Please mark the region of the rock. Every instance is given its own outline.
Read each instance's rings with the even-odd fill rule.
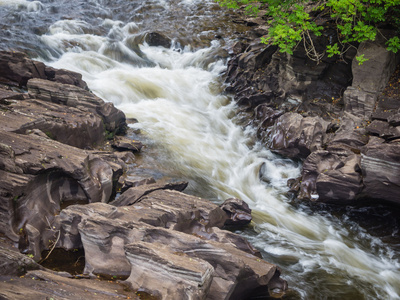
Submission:
[[[40,130],[50,138],[65,144],[81,148],[91,148],[104,142],[105,136],[104,124],[102,119],[98,114],[72,107],[31,99],[22,101],[15,101],[7,106],[7,110],[4,111],[0,120],[3,130],[23,134],[28,134],[36,130]]]
[[[132,244],[128,244],[125,248],[126,255],[132,268],[131,274],[127,280],[131,285],[133,289],[142,289],[160,299],[206,299],[213,279],[214,268],[206,261],[188,256],[183,252],[176,252],[166,245],[156,242],[152,243],[140,242]]]
[[[117,134],[126,132],[126,121],[124,113],[115,108],[112,103],[106,103],[101,99],[89,92],[79,87],[50,81],[41,79],[30,79],[27,85],[29,94],[38,99],[49,102],[65,105],[65,106],[78,108],[84,111],[98,114],[103,120],[107,131],[116,133]]]
[[[398,57],[392,52],[387,51],[385,43],[386,41],[381,35],[377,35],[377,39],[374,41],[367,41],[361,42],[358,48],[357,55],[364,55],[368,60],[361,64],[360,65],[356,59],[353,59],[352,66],[353,81],[351,86],[345,91],[343,97],[346,111],[361,117],[370,118],[375,108],[379,93],[383,91],[396,67],[398,62]]]
[[[12,86],[25,87],[29,79],[36,78],[45,79],[62,83],[75,85],[84,89],[88,89],[87,85],[82,79],[82,75],[72,71],[56,69],[46,66],[41,62],[29,59],[27,55],[21,52],[9,51],[0,51],[0,82]]]
[[[35,61],[29,59],[26,54],[20,52],[0,51],[0,82],[8,85],[21,87],[26,86],[28,80],[32,78],[46,78],[45,71],[45,66],[43,63]]]
[[[223,210],[227,213],[228,217],[227,221],[225,221],[225,225],[238,225],[240,226],[245,225],[250,223],[252,219],[251,212],[251,210],[247,204],[242,200],[234,198],[232,198],[225,200],[220,206],[222,210]]]
[[[327,147],[333,146],[339,144],[348,146],[349,149],[355,149],[360,150],[360,148],[368,143],[369,137],[367,134],[367,130],[361,127],[361,119],[346,117],[346,116],[341,119],[339,129],[335,132],[333,137]]]
[[[140,152],[143,146],[143,144],[139,141],[132,140],[125,137],[123,137],[117,136],[116,138],[115,136],[113,143],[112,142],[112,147],[113,147],[119,151],[125,151]]]
[[[345,110],[357,116],[369,118],[371,115],[374,109],[378,96],[377,92],[370,92],[361,90],[354,87],[348,87],[344,93],[343,97],[345,105]]]
[[[344,150],[338,154],[323,150],[319,150],[312,153],[304,162],[300,187],[299,198],[304,199],[316,200],[324,202],[345,203],[355,200],[362,189],[362,181],[360,163],[360,156]]]
[[[322,148],[326,133],[328,123],[321,118],[317,117],[309,117],[303,118],[300,114],[294,113],[286,113],[279,117],[267,136],[268,141],[267,145],[270,149],[282,155],[292,158],[300,158],[304,159],[312,152]]]
[[[363,195],[369,198],[386,200],[398,204],[400,203],[400,145],[398,142],[388,143],[384,143],[382,139],[373,138],[362,150],[361,161],[361,165],[364,182],[365,187],[363,191]]]
[[[0,88],[0,104],[10,104],[10,101],[6,101],[9,100],[23,100],[25,99],[25,95],[22,93],[15,92],[11,90],[7,90],[2,88]]]
[[[24,135],[8,132],[0,131],[0,161],[4,162],[0,166],[0,193],[1,197],[0,208],[0,219],[3,225],[0,230],[19,245],[21,251],[33,254],[36,261],[40,259],[42,250],[47,249],[52,242],[57,238],[58,226],[58,215],[61,209],[71,204],[97,202],[97,201],[108,202],[113,192],[113,177],[115,172],[109,163],[98,157],[76,148],[36,135]]]
[[[156,183],[155,179],[152,177],[129,177],[129,176],[125,178],[120,178],[123,180],[121,190],[121,194],[125,192],[127,190],[132,187],[135,187],[143,185],[148,185]]]
[[[151,33],[147,33],[144,39],[146,43],[150,46],[161,46],[165,48],[170,48],[172,44],[170,39],[167,37],[157,32],[149,32]]]
[[[400,128],[396,127],[390,126],[390,124],[386,122],[378,120],[374,120],[371,124],[366,127],[367,131],[372,135],[376,135],[387,140],[390,140],[400,138]]]
[[[241,299],[253,291],[264,287],[266,296],[270,284],[278,287],[283,291],[287,288],[286,283],[279,278],[279,269],[251,254],[250,250],[243,252],[244,239],[232,233],[216,228],[224,225],[227,215],[217,206],[205,200],[174,191],[158,190],[147,195],[139,202],[127,207],[117,207],[102,203],[95,203],[84,206],[75,205],[69,207],[61,212],[61,236],[59,240],[59,247],[69,248],[84,247],[86,259],[85,273],[96,275],[118,276],[127,278],[126,282],[134,289],[140,288],[162,299],[169,299],[175,297],[186,299],[185,293],[196,299]],[[241,240],[239,248],[233,243]]]
[[[28,270],[33,270],[44,269],[40,265],[36,263],[33,259],[25,255],[11,249],[5,248],[0,245],[0,277],[5,275],[10,276],[21,276],[25,274]],[[1,291],[0,294],[1,296]]]
[[[63,276],[63,274],[42,270],[37,270],[33,271],[29,271],[26,275],[21,277],[5,276],[1,276],[0,287],[0,299],[15,299],[17,300],[32,299],[92,299],[107,300],[116,298],[125,299],[129,298],[134,300],[141,299],[132,291],[128,290],[126,286],[118,282],[83,279],[74,279]]]
[[[73,85],[81,88],[87,90],[89,90],[87,84],[82,79],[82,75],[78,73],[72,71],[61,69],[55,69],[51,67],[46,66],[45,69],[45,73],[48,80],[57,82],[59,83]]]
[[[172,190],[183,191],[187,186],[189,182],[184,182],[168,183],[164,184],[154,183],[150,180],[151,184],[137,184],[128,189],[124,192],[122,194],[119,198],[109,203],[116,206],[128,206],[136,203],[140,201],[142,197],[143,197],[152,192],[158,190]]]
[[[396,68],[396,54],[386,50],[385,40],[378,35],[376,41],[364,41],[359,45],[357,55],[363,55],[367,60],[360,65],[356,59],[353,60],[352,65],[353,80],[352,87],[371,93],[382,92]]]

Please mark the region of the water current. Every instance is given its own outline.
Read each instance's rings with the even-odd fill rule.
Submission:
[[[92,91],[106,101],[111,101],[130,118],[135,118],[140,122],[129,125],[141,131],[140,137],[147,145],[142,159],[144,164],[156,164],[158,172],[141,170],[155,176],[162,174],[190,181],[188,192],[214,200],[218,203],[231,196],[245,200],[253,210],[253,225],[239,232],[248,238],[262,253],[265,259],[282,267],[282,277],[288,281],[290,290],[285,299],[400,299],[400,252],[397,221],[387,221],[390,231],[375,233],[370,222],[363,228],[363,215],[381,224],[384,217],[375,217],[379,212],[391,220],[391,212],[383,208],[356,208],[350,211],[315,208],[293,201],[287,193],[286,180],[300,175],[301,164],[273,154],[254,139],[254,129],[240,125],[235,104],[230,96],[223,93],[223,73],[226,69],[227,51],[237,36],[248,28],[232,22],[228,15],[211,0],[85,0],[53,1],[0,0],[0,48],[20,50],[55,67],[80,72]],[[170,48],[150,46],[143,40],[147,32],[158,32],[173,40]],[[260,180],[260,168],[263,164],[263,180]]]

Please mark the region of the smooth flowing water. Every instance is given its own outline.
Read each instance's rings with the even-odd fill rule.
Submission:
[[[165,174],[190,180],[189,192],[219,202],[232,196],[245,200],[253,210],[254,226],[238,232],[248,238],[262,253],[265,259],[280,266],[291,290],[285,299],[400,299],[400,270],[397,221],[393,225],[389,240],[368,231],[352,218],[352,213],[331,213],[323,209],[314,210],[307,206],[291,201],[287,195],[286,180],[300,175],[300,164],[275,155],[254,140],[254,131],[250,128],[243,129],[239,124],[236,107],[231,98],[223,93],[223,73],[226,69],[227,50],[238,34],[246,29],[240,25],[232,23],[224,11],[210,0],[149,0],[145,1],[125,0],[75,0],[58,3],[53,0],[34,1],[16,0],[0,0],[1,48],[22,50],[52,66],[80,72],[92,91],[106,101],[111,101],[130,118],[135,118],[140,122],[129,126],[140,130],[148,145],[147,152],[156,155],[157,165]],[[149,46],[143,40],[145,32],[161,32],[173,40],[170,48]],[[260,168],[263,164],[263,181],[260,180]],[[368,209],[363,216],[374,215]]]

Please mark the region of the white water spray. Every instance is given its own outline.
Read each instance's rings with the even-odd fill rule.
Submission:
[[[215,43],[208,48],[193,52],[188,49],[179,52],[172,49],[143,45],[139,48],[144,57],[129,47],[128,39],[139,30],[135,25],[107,20],[102,24],[109,29],[109,37],[85,33],[86,23],[79,21],[61,21],[54,24],[47,35],[42,37],[42,41],[62,55],[52,66],[80,72],[92,91],[107,101],[111,101],[128,116],[140,120],[135,126],[169,152],[170,160],[164,162],[168,167],[179,170],[183,177],[207,183],[203,188],[208,189],[221,201],[229,197],[237,197],[243,199],[252,207],[258,233],[256,237],[249,236],[252,242],[278,264],[286,264],[287,277],[291,284],[305,298],[310,298],[302,285],[313,285],[304,279],[311,274],[320,274],[327,277],[324,284],[359,285],[365,298],[398,299],[400,294],[400,263],[392,258],[391,251],[381,242],[366,234],[362,237],[367,243],[357,242],[348,238],[349,232],[336,220],[330,216],[310,215],[289,205],[285,196],[287,178],[298,177],[300,170],[294,162],[278,157],[258,144],[252,146],[251,136],[233,121],[235,106],[231,99],[221,94],[220,74],[225,68],[223,61],[217,58],[219,44]],[[263,163],[266,171],[263,175],[268,183],[262,183],[259,178],[259,170]],[[380,247],[378,253],[371,252],[368,246],[371,242]],[[153,63],[151,67],[145,64],[149,62]],[[194,1],[184,1],[190,4]]]

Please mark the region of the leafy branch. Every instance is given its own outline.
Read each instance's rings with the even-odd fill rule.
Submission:
[[[261,39],[262,43],[277,45],[281,52],[292,54],[294,50],[302,41],[309,58],[319,62],[326,53],[329,58],[335,55],[342,55],[355,44],[365,41],[375,41],[380,25],[390,26],[399,32],[400,26],[399,16],[400,12],[400,0],[288,0],[284,1],[272,0],[215,0],[222,6],[234,9],[244,8],[247,14],[256,15],[265,10],[270,27],[268,34]],[[326,48],[318,52],[312,40],[312,36],[321,36],[323,31],[328,27],[334,27],[336,31],[336,37],[330,39]],[[400,50],[400,39],[397,35],[386,40],[387,50],[396,53]],[[357,59],[360,64],[368,59],[358,55]]]

